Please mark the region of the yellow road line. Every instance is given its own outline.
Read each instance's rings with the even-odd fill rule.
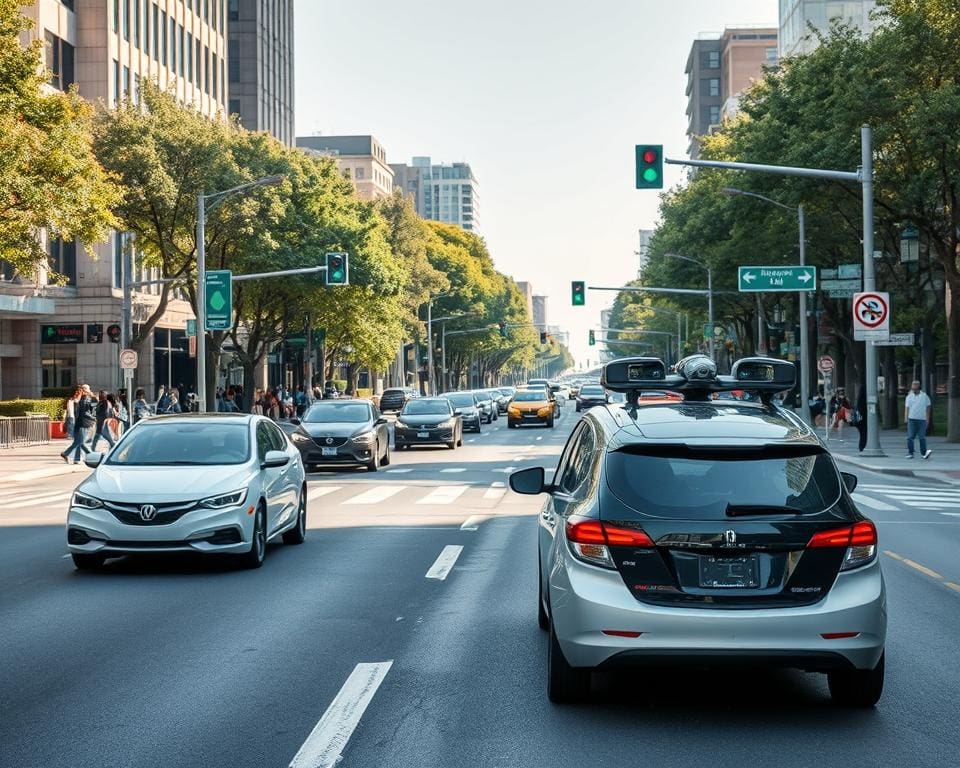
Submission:
[[[942,575],[929,568],[889,550],[885,550],[884,554],[937,581],[944,586],[956,592],[960,592],[960,585],[953,582],[945,581]]]
[[[957,584],[952,582],[943,582],[945,586],[957,592],[960,592],[960,585]]]

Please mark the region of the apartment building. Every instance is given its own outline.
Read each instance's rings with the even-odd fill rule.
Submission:
[[[393,171],[387,162],[385,149],[375,137],[368,135],[355,135],[353,136],[317,136],[297,137],[296,146],[306,151],[334,158],[344,176],[352,181],[360,197],[367,201],[391,196],[394,185],[394,176]]]
[[[865,34],[869,34],[877,25],[877,20],[872,15],[876,8],[876,0],[779,0],[779,38],[780,56],[786,57],[808,53],[815,49],[818,43],[817,36],[810,31],[811,25],[816,31],[827,32],[834,21],[840,21],[860,29]]]
[[[396,164],[390,165],[398,186],[413,199],[418,213],[423,218],[457,225],[468,231],[476,232],[479,228],[479,203],[478,184],[469,163],[433,163],[430,157],[414,157],[410,165]]]

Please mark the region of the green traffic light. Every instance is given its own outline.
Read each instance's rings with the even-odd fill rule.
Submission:
[[[643,177],[646,182],[651,183],[657,181],[660,176],[654,168],[646,168],[643,173]]]

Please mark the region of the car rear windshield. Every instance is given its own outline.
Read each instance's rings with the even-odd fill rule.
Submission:
[[[544,401],[546,397],[542,389],[537,391],[531,391],[519,392],[514,395],[513,400],[519,402],[529,402]]]
[[[766,508],[770,514],[814,514],[834,507],[841,495],[840,477],[829,455],[816,447],[799,446],[795,447],[758,446],[756,450],[696,450],[681,446],[634,446],[610,452],[606,460],[608,486],[614,495],[628,506],[645,515],[678,519],[707,520],[729,519],[740,514],[762,514]]]
[[[173,421],[159,421],[140,424],[122,439],[116,450],[110,453],[106,464],[131,466],[216,465],[242,464],[249,459],[249,426],[245,421],[240,423],[189,423]]]
[[[462,407],[470,408],[475,406],[474,395],[467,393],[460,393],[456,394],[451,394],[445,397],[455,408],[464,408]]]
[[[450,413],[450,405],[448,401],[444,399],[442,400],[413,400],[407,403],[402,412],[403,414],[420,415],[437,415]]]
[[[302,420],[308,423],[326,423],[330,422],[361,423],[369,420],[371,416],[369,406],[364,403],[342,403],[323,402],[312,405]]]
[[[604,391],[603,387],[599,386],[583,386],[580,391],[580,395],[603,395]]]

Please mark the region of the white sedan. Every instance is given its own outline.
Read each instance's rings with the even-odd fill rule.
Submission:
[[[263,564],[268,540],[279,535],[289,544],[301,544],[305,538],[307,498],[304,470],[299,452],[272,421],[261,416],[242,414],[190,414],[157,417],[137,423],[107,454],[89,453],[84,461],[96,470],[75,489],[67,518],[67,544],[77,569],[98,569],[107,558],[147,552],[194,552],[235,554],[244,567],[255,568]]]

